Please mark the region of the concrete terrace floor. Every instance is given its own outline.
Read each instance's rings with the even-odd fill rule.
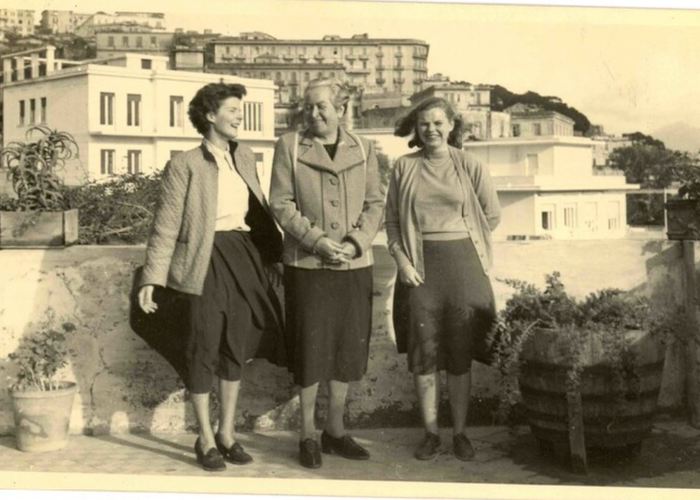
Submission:
[[[352,432],[370,451],[373,457],[367,462],[356,462],[325,454],[323,467],[315,470],[304,469],[297,462],[297,434],[290,432],[241,433],[238,439],[254,457],[255,463],[245,466],[229,465],[226,471],[217,473],[205,472],[196,464],[192,450],[195,437],[192,433],[154,435],[146,434],[125,434],[94,436],[72,435],[65,450],[38,454],[21,452],[15,449],[14,438],[10,436],[0,437],[0,476],[16,472],[148,475],[196,477],[357,480],[468,483],[502,483],[532,485],[582,485],[681,488],[700,488],[700,431],[676,420],[665,420],[656,425],[651,436],[645,441],[640,458],[632,460],[600,458],[591,462],[588,476],[577,475],[569,471],[556,458],[541,454],[533,437],[526,426],[509,429],[505,427],[471,427],[467,430],[478,454],[473,462],[461,462],[452,456],[450,430],[442,429],[443,451],[435,460],[420,463],[411,456],[422,433],[421,429],[359,429]]]

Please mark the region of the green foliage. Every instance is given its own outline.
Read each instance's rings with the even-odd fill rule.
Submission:
[[[603,289],[590,294],[582,301],[577,301],[566,293],[557,271],[546,276],[546,286],[543,291],[533,284],[517,280],[503,280],[516,290],[497,319],[494,348],[494,365],[499,373],[499,393],[500,403],[497,417],[503,421],[518,398],[517,380],[521,364],[520,355],[527,340],[543,329],[556,331],[566,349],[564,356],[567,361],[567,391],[574,392],[579,390],[584,364],[585,347],[596,343],[601,345],[605,362],[612,368],[613,391],[620,396],[631,388],[636,377],[634,356],[629,346],[626,333],[631,329],[642,329],[655,334],[666,333],[666,318],[651,311],[648,300],[644,297],[631,295],[616,289]]]
[[[678,170],[676,175],[679,179],[681,184],[678,191],[679,198],[700,200],[700,158],[696,158],[693,163],[686,164]]]
[[[23,211],[59,211],[65,207],[62,192],[62,182],[57,173],[64,165],[65,161],[78,155],[78,145],[70,134],[51,129],[45,126],[36,126],[26,130],[26,142],[12,142],[0,150],[0,155],[5,165],[8,169],[8,177],[17,196],[16,209]],[[35,140],[31,140],[34,133],[38,133],[39,137]]]
[[[60,382],[55,379],[57,372],[67,364],[69,351],[66,345],[66,335],[76,329],[72,323],[63,323],[60,331],[45,325],[33,333],[22,338],[20,346],[7,357],[18,366],[17,380],[12,389],[21,391],[34,390],[48,391],[62,388]]]
[[[129,244],[144,243],[147,239],[160,190],[162,171],[150,175],[134,174],[120,176],[106,182],[92,182],[82,186],[66,189],[64,195],[67,208],[79,208],[79,244]]]
[[[533,104],[538,106],[546,110],[559,112],[575,121],[574,130],[585,134],[591,126],[590,122],[584,114],[562,102],[549,96],[542,96],[535,92],[529,91],[523,94],[516,94],[499,85],[494,85],[491,92],[492,109],[495,111],[501,111],[516,103]]]
[[[618,148],[611,152],[609,159],[611,167],[625,172],[626,182],[640,184],[642,188],[654,188],[659,189],[669,187],[673,181],[679,180],[689,166],[693,164],[694,160],[688,153],[668,149],[656,145],[641,143],[635,143],[630,146]]]

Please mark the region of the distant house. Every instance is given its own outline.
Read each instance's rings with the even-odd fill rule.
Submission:
[[[71,133],[77,140],[81,156],[67,165],[64,173],[67,184],[78,184],[90,180],[101,180],[123,173],[152,172],[163,167],[172,155],[196,146],[202,140],[187,118],[187,106],[196,91],[205,84],[218,81],[244,83],[248,92],[244,104],[240,139],[253,149],[262,183],[266,188],[269,184],[274,141],[274,87],[273,82],[218,74],[168,70],[166,57],[128,53],[110,59],[87,61],[67,61],[54,58],[55,48],[50,47],[2,56],[4,82],[0,88],[4,110],[3,135],[5,142],[23,139],[28,127],[40,124]]]
[[[504,111],[509,114],[513,137],[565,136],[574,136],[574,120],[562,114],[555,111],[546,110],[534,105],[518,103],[507,108]]]
[[[626,183],[624,175],[597,175],[593,167],[593,153],[594,141],[587,138],[567,136],[516,137],[497,140],[465,143],[465,149],[471,153],[488,168],[496,186],[502,209],[502,222],[493,234],[496,239],[539,237],[561,239],[595,239],[620,238],[626,236],[626,204],[625,193],[639,189],[638,185]]]

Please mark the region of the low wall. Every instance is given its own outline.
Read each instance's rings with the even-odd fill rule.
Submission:
[[[194,423],[186,393],[173,370],[130,330],[127,319],[129,290],[132,270],[143,261],[143,247],[113,247],[79,246],[61,250],[0,250],[0,435],[14,432],[8,386],[14,373],[7,356],[16,349],[22,337],[50,314],[54,323],[71,322],[77,327],[70,335],[71,361],[63,376],[79,383],[80,391],[73,409],[71,432],[103,433],[135,430],[176,431],[192,427]],[[665,241],[603,240],[568,242],[544,241],[495,243],[494,289],[500,307],[512,291],[499,279],[517,278],[543,285],[545,274],[557,269],[570,292],[579,298],[603,286],[646,292],[657,304],[682,303],[682,281],[679,246]],[[350,387],[347,422],[353,426],[419,425],[416,400],[404,357],[397,355],[394,345],[390,303],[395,268],[383,245],[376,248],[374,326],[368,372],[363,381]],[[244,375],[237,423],[247,428],[266,429],[296,427],[298,420],[298,401],[288,373],[263,361],[254,361]],[[683,404],[682,348],[671,343],[668,350],[665,378],[660,403],[667,408]],[[495,391],[494,371],[477,363],[474,370],[472,418],[487,416]]]

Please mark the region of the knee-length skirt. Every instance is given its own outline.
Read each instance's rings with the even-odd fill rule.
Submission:
[[[287,355],[289,359],[288,365],[294,376],[295,383],[305,388],[323,380],[332,380],[347,382],[361,379],[367,368],[371,327],[373,278],[372,267],[353,270],[310,270],[287,266],[284,272]]]
[[[456,376],[469,372],[476,350],[481,349],[495,321],[495,301],[490,281],[483,271],[472,241],[468,239],[437,241],[423,241],[423,251],[425,279],[420,287],[410,287],[399,282],[398,277],[394,291],[393,318],[399,352],[406,353],[409,370],[415,374],[427,374],[442,370]]]

